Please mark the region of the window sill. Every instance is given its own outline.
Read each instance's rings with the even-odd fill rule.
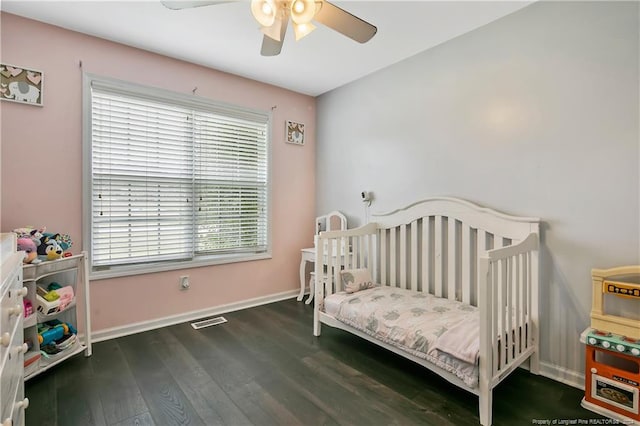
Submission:
[[[233,255],[211,256],[195,260],[172,262],[164,262],[153,264],[146,264],[126,266],[115,266],[111,269],[106,270],[92,271],[90,273],[89,280],[95,280],[106,279],[131,276],[143,274],[155,273],[209,266],[232,263],[271,259],[272,257],[270,252],[265,253],[241,255]]]

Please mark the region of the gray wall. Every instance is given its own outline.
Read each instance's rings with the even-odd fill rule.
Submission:
[[[578,341],[579,334],[588,326],[591,301],[590,269],[640,263],[639,152],[639,7],[637,2],[538,2],[517,12],[320,97],[317,110],[317,214],[337,209],[347,213],[352,227],[365,221],[366,213],[358,194],[367,189],[376,195],[370,210],[383,213],[430,196],[456,196],[511,214],[541,217],[544,222],[542,234],[541,355],[545,375],[580,386],[584,369],[584,348]],[[618,307],[626,314],[638,307]]]

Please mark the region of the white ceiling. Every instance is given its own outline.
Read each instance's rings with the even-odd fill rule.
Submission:
[[[262,36],[251,14],[248,0],[182,10],[169,10],[158,1],[22,1],[1,0],[0,8],[7,12],[231,73],[313,96],[319,95],[495,20],[528,5],[533,1],[339,1],[332,3],[377,26],[378,32],[367,44],[360,44],[320,24],[317,30],[298,42],[294,40],[292,28],[288,29],[281,55],[273,57],[261,57],[260,52]]]

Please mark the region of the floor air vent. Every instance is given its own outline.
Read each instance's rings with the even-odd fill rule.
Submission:
[[[212,318],[192,323],[191,324],[192,327],[197,330],[199,329],[208,327],[228,322],[227,321],[224,317],[214,317],[216,318]]]

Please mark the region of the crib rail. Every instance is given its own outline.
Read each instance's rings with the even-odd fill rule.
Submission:
[[[538,276],[538,234],[532,233],[523,241],[514,245],[488,251],[480,260],[479,288],[480,324],[480,383],[484,382],[482,376],[495,386],[526,358],[536,353],[529,366],[536,373],[538,366],[536,349],[538,340]]]
[[[314,329],[314,335],[319,336],[320,332],[319,314],[323,307],[323,301],[326,296],[342,290],[342,283],[340,271],[344,269],[368,268],[375,282],[377,278],[375,266],[377,225],[373,222],[361,227],[347,230],[321,232],[316,238],[315,280]]]
[[[361,227],[342,231],[335,231],[321,232],[318,236],[316,242],[316,255],[315,268],[316,280],[320,279],[324,286],[324,296],[342,290],[342,285],[339,272],[343,269],[368,268],[375,282],[376,277],[375,262],[375,241],[377,225],[373,222]]]
[[[487,224],[476,221],[469,221],[467,217],[458,217],[441,213],[414,218],[405,224],[378,225],[378,245],[379,255],[377,261],[378,276],[380,284],[423,292],[473,305],[478,306],[479,285],[478,276],[480,258],[486,255],[487,251],[517,244],[533,232],[538,232],[537,223],[518,223],[529,232],[514,233],[506,232],[504,228],[492,229]]]

